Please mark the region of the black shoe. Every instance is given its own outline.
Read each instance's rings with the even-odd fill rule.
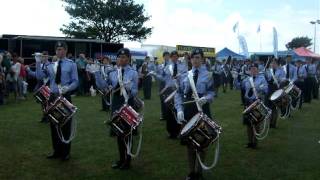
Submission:
[[[115,162],[117,163],[112,164],[111,168],[112,167],[114,169],[119,169],[122,165],[123,163],[120,161]]]
[[[246,147],[247,148],[252,148],[252,143],[248,143]]]
[[[54,153],[52,154],[47,156],[46,158],[49,159],[57,159],[61,157],[57,154],[55,153]]]
[[[196,180],[196,177],[194,173],[190,173],[186,178],[186,180]]]
[[[252,147],[250,148],[254,149],[257,149],[257,143],[252,143]]]
[[[173,135],[169,135],[168,138],[169,139],[174,139],[172,140],[177,139],[177,136]]]
[[[129,163],[125,163],[118,168],[121,170],[125,170],[130,169],[130,164]]]
[[[63,161],[68,161],[70,159],[70,155],[65,155],[67,156],[64,156],[60,159]]]
[[[276,125],[270,125],[270,128],[272,128],[276,129]]]

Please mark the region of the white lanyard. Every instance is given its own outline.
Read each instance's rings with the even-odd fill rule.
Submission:
[[[253,77],[250,77],[249,80],[251,86],[253,90],[253,92],[256,98],[260,98],[258,96],[258,94],[255,87],[253,79]]]
[[[193,77],[194,74],[193,73],[191,69],[188,74],[188,78],[190,83],[191,89],[193,93],[193,96],[195,100],[195,102],[197,106],[199,112],[202,112],[202,108],[199,103],[199,99],[200,99],[197,92],[195,84]]]
[[[122,74],[122,67],[118,68],[118,80],[120,88],[120,94],[124,96],[125,100],[125,104],[129,103],[128,102],[128,95],[124,86]]]

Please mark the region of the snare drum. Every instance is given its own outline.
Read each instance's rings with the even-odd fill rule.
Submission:
[[[107,89],[105,90],[98,90],[100,89],[97,90],[100,95],[101,93],[102,98],[103,98],[107,105],[110,105],[110,97],[111,91]]]
[[[167,86],[169,87],[165,87],[160,93],[160,96],[161,98],[169,109],[173,110],[175,109],[174,106],[174,97],[177,91],[177,88],[174,86]]]
[[[116,111],[113,116],[110,123],[111,129],[115,132],[117,136],[125,137],[131,134],[131,132],[137,128],[143,120],[143,119],[131,106],[125,105],[121,107],[120,110]]]
[[[180,133],[180,138],[181,138],[193,147],[198,150],[202,150],[206,148],[212,143],[216,141],[219,137],[219,135],[221,132],[222,128],[212,120],[205,114],[201,112],[200,112],[193,117],[183,128]]]
[[[46,111],[49,118],[53,123],[60,126],[61,127],[68,122],[71,118],[76,112],[77,111],[77,107],[72,104],[66,99],[63,97],[61,96],[57,98]]]
[[[50,97],[50,93],[51,91],[49,87],[47,86],[41,86],[34,94],[34,96],[37,102],[43,105],[43,106],[47,106],[46,105]]]
[[[270,117],[271,115],[271,110],[267,107],[264,105],[262,101],[258,99],[254,102],[247,108],[243,111],[243,114],[248,116],[252,124],[256,125],[260,123],[264,120]]]
[[[286,94],[287,94],[294,100],[295,100],[299,99],[301,94],[301,91],[296,85],[292,84],[288,84],[290,85],[286,86],[284,90]]]
[[[139,112],[143,109],[144,105],[144,103],[141,99],[136,96],[134,97],[133,98],[133,104],[132,108],[136,111]]]
[[[278,107],[280,108],[283,107],[287,107],[290,103],[290,97],[286,94],[284,90],[280,89],[276,91],[271,95],[270,100],[271,101]]]

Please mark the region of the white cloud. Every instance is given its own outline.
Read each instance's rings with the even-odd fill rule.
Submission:
[[[69,18],[68,14],[63,10],[61,1],[55,0],[56,1],[44,0],[30,0],[26,1],[20,0],[11,0],[0,3],[2,4],[0,14],[1,19],[2,23],[0,30],[0,34],[16,34],[39,35],[49,35],[60,36],[63,34],[58,30],[64,23],[68,22]]]
[[[195,45],[202,46],[208,46],[215,47],[219,50],[226,46],[237,52],[238,50],[238,42],[236,36],[232,31],[233,25],[237,22],[239,22],[240,34],[244,35],[248,43],[249,51],[260,51],[260,37],[261,35],[262,51],[273,51],[273,39],[272,28],[275,26],[278,32],[279,45],[279,49],[282,50],[286,49],[284,45],[296,36],[306,36],[313,37],[313,29],[309,22],[315,13],[311,11],[293,9],[290,5],[286,5],[283,7],[279,7],[261,12],[251,12],[245,14],[253,17],[246,18],[238,12],[233,12],[223,19],[218,19],[216,18],[208,12],[195,11],[192,7],[187,7],[175,8],[174,11],[168,11],[168,1],[164,0],[160,1],[152,0],[146,7],[148,12],[153,15],[152,23],[154,30],[150,38],[145,41],[145,43],[152,44],[165,44],[173,46],[177,44]],[[256,13],[262,14],[263,19],[258,20],[254,17]],[[259,24],[261,24],[261,30],[260,34],[257,34],[257,29]],[[192,0],[183,1],[183,4],[195,2]],[[209,0],[203,0],[205,1],[210,3]]]
[[[300,10],[288,5],[258,12],[251,10],[242,15],[240,12],[232,12],[223,18],[214,16],[212,12],[223,9],[223,0],[175,0],[175,4],[170,0],[145,0],[146,13],[153,17],[146,25],[154,28],[151,37],[144,41],[144,43],[151,44],[158,44],[175,46],[177,44],[204,46],[216,47],[217,50],[221,49],[226,46],[237,52],[238,50],[238,42],[236,36],[231,29],[238,20],[240,24],[240,33],[245,36],[248,43],[249,51],[259,51],[259,37],[256,32],[259,24],[261,24],[261,38],[263,51],[272,51],[272,26],[277,27],[279,38],[279,49],[285,49],[285,44],[296,36],[308,36],[313,39],[314,28],[308,22],[316,17],[318,12],[311,10]],[[69,21],[69,16],[64,10],[61,0],[32,0],[26,1],[18,0],[4,1],[2,7],[0,13],[2,24],[0,30],[0,34],[18,34],[41,35],[60,36],[64,35],[58,30],[61,26]],[[195,9],[193,5],[200,2],[203,7],[207,7],[211,11]],[[138,46],[140,43],[132,42],[127,46]],[[255,17],[257,13],[262,18],[258,20]],[[175,6],[180,3],[182,6]],[[223,12],[230,12],[227,9]]]

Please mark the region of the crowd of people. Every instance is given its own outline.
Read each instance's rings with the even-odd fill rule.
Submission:
[[[27,94],[27,88],[28,84],[26,81],[27,76],[26,67],[24,64],[24,59],[20,57],[15,53],[3,52],[5,53],[0,53],[0,105],[3,105],[5,101],[5,97],[7,97],[11,94],[13,94],[15,100],[23,100],[26,98]]]
[[[143,91],[143,101],[151,100],[153,82],[158,80],[159,88],[161,113],[160,120],[165,120],[169,139],[177,139],[182,135],[187,124],[196,117],[206,119],[202,121],[213,123],[210,105],[214,98],[221,96],[219,91],[222,87],[222,93],[227,93],[228,89],[241,91],[239,100],[246,110],[257,102],[266,109],[266,114],[270,113],[270,128],[276,128],[278,115],[283,116],[291,114],[283,112],[288,110],[277,106],[272,97],[277,90],[281,90],[291,85],[298,87],[300,93],[298,99],[290,99],[290,103],[287,102],[286,107],[293,105],[300,109],[303,103],[311,103],[312,99],[319,100],[319,86],[320,68],[318,60],[309,58],[304,61],[300,59],[293,61],[291,56],[281,58],[269,57],[267,61],[257,60],[237,60],[230,57],[221,61],[216,60],[211,63],[206,59],[201,49],[195,49],[190,53],[185,53],[183,57],[179,57],[178,51],[163,52],[163,63],[159,64],[152,57],[146,57],[143,63],[139,64],[131,58],[130,50],[126,48],[120,49],[117,54],[117,58],[115,62],[106,56],[99,59],[92,59],[81,52],[75,60],[71,54],[67,54],[67,45],[60,41],[56,45],[56,56],[49,56],[47,50],[35,55],[35,71],[30,65],[26,66],[21,58],[16,55],[5,52],[0,57],[0,104],[4,103],[4,98],[13,93],[17,100],[25,98],[27,93],[27,77],[34,78],[37,82],[34,92],[44,85],[51,87],[48,102],[52,104],[60,95],[72,103],[70,95],[95,95],[98,91],[101,95],[102,111],[111,111],[112,116],[119,113],[126,104],[138,111],[137,104],[142,100],[137,100],[139,88]],[[202,175],[202,170],[206,167],[200,162],[206,158],[206,145],[211,144],[190,136],[186,140],[182,140],[181,144],[186,145],[190,171],[186,179],[200,179]],[[67,161],[70,157],[71,139],[67,141],[60,135],[71,136],[72,118],[61,126],[57,126],[54,122],[50,122],[53,145],[53,153],[46,158],[52,159],[61,158]],[[112,118],[112,123],[116,128],[111,129],[111,135],[117,137],[119,160],[111,166],[116,169],[129,169],[132,155],[130,154],[132,141],[131,136],[123,136],[121,127],[115,125],[119,119]],[[253,122],[251,117],[243,113],[243,123],[247,126],[248,140],[247,148],[257,148],[257,134],[260,128]],[[211,130],[203,129],[200,134],[209,140],[214,133],[209,131],[219,131],[220,126],[210,124]],[[48,122],[48,114],[44,113],[42,122]],[[261,117],[251,112],[257,123]],[[258,109],[258,113],[265,114]],[[203,128],[203,124],[199,129]]]

